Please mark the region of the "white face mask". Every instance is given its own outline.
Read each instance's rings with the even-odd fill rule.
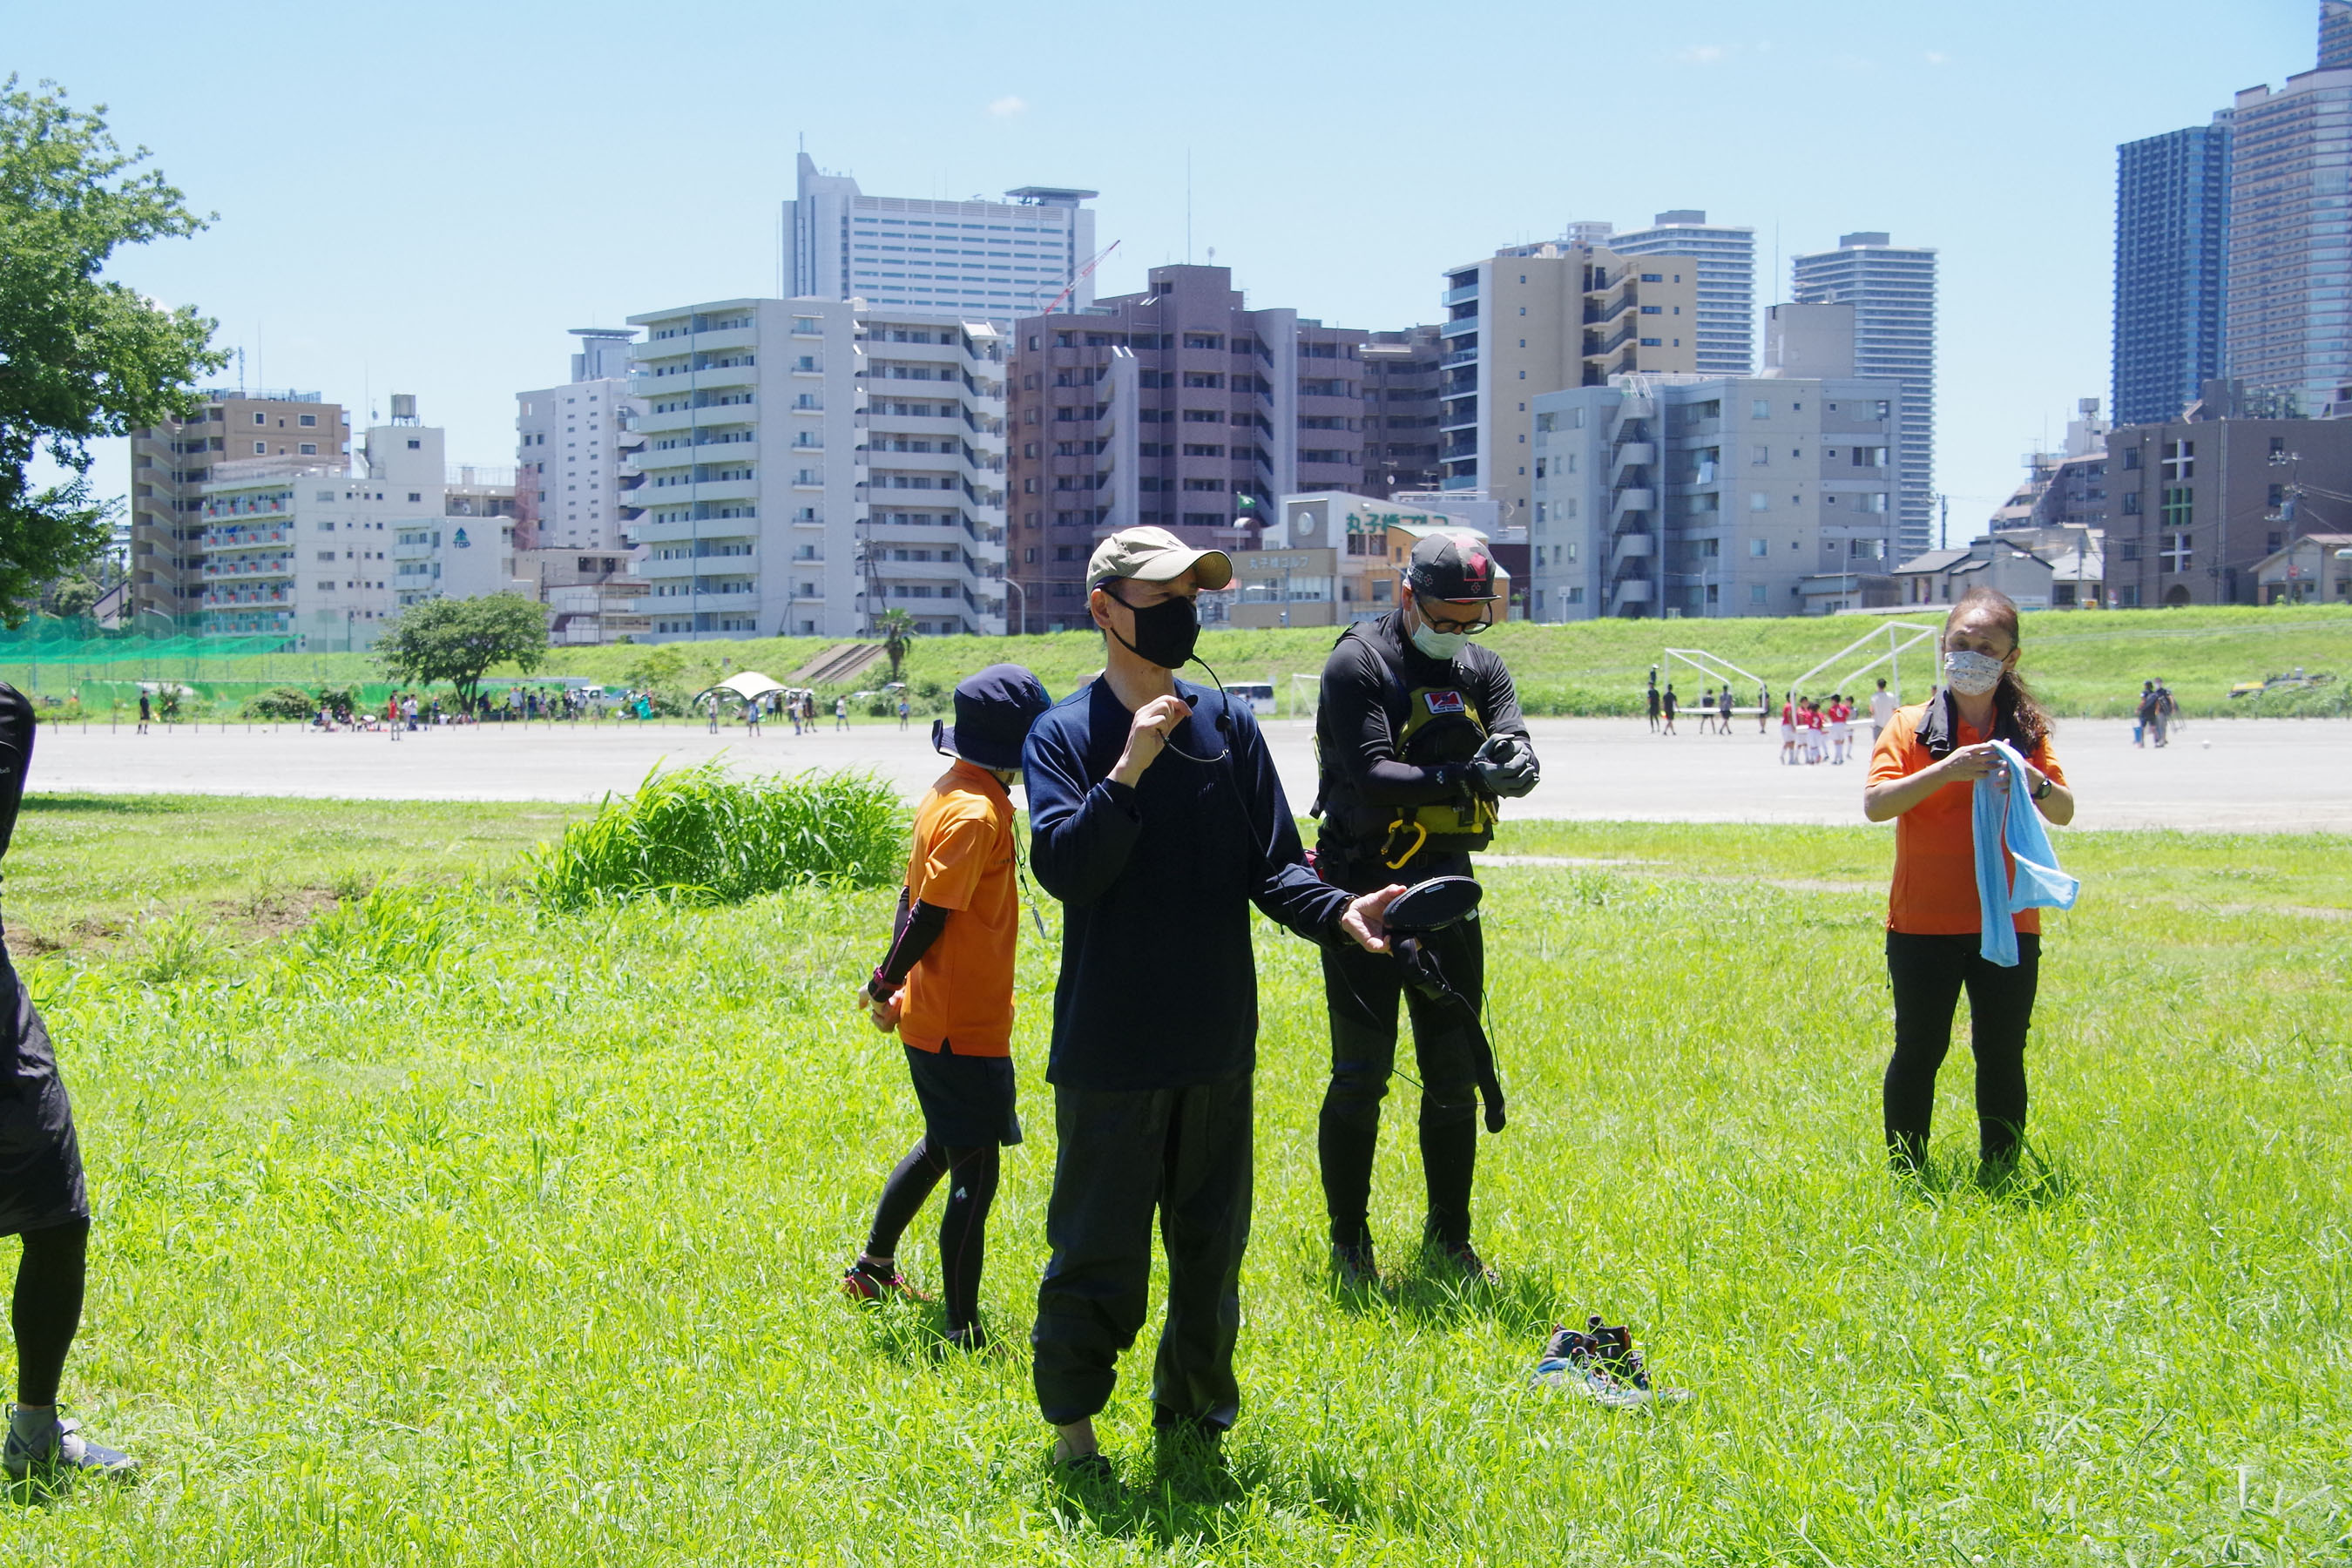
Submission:
[[[1416,627],[1411,635],[1412,643],[1422,653],[1434,659],[1450,660],[1469,643],[1469,635],[1462,633],[1438,633],[1425,624]]]
[[[1958,650],[1946,653],[1944,666],[1947,687],[1958,694],[1973,697],[1985,695],[1996,688],[2005,669],[2004,660],[1971,651]]]

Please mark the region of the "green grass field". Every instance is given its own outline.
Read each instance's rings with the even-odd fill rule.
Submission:
[[[1556,861],[1488,872],[1493,1014],[1514,1121],[1483,1146],[1478,1237],[1507,1286],[1468,1300],[1413,1278],[1391,1300],[1346,1300],[1324,1281],[1312,1126],[1328,1047],[1312,952],[1263,929],[1257,1225],[1244,1280],[1244,1414],[1225,1475],[1154,1468],[1140,1347],[1103,1426],[1124,1489],[1075,1499],[1049,1477],[1024,1351],[1053,1152],[1042,1044],[1054,954],[1024,934],[1019,1043],[1030,1142],[1008,1153],[983,1302],[1001,1351],[942,1360],[921,1310],[855,1310],[834,1292],[885,1172],[918,1130],[901,1061],[845,1003],[881,945],[892,892],[789,892],[729,909],[549,914],[525,900],[519,855],[575,815],[562,807],[89,797],[29,801],[6,869],[8,935],[55,1030],[77,1101],[99,1214],[89,1318],[66,1392],[96,1433],[140,1453],[147,1479],[6,1513],[0,1545],[26,1563],[2286,1563],[2352,1557],[2352,1079],[2347,1079],[2352,838],[2101,833],[2060,840],[2084,899],[2053,922],[2032,1068],[2034,1179],[1999,1195],[1972,1184],[1966,1049],[1945,1069],[1936,1178],[1920,1190],[1891,1183],[1876,1158],[1876,1085],[1890,1036],[1877,928],[1892,838],[1884,830],[1546,825],[1508,830],[1497,851]],[[1690,1405],[1652,1415],[1610,1413],[1527,1385],[1545,1330],[1593,1309],[1631,1322]],[[1375,1223],[1393,1261],[1417,1224],[1409,1086],[1399,1084],[1383,1141]],[[931,1281],[930,1211],[905,1255]]]
[[[2352,668],[2352,606],[2284,606],[2035,614],[2025,618],[2026,671],[2056,711],[2070,716],[2129,716],[2143,679],[2166,679],[2188,714],[2338,710]],[[1703,648],[1770,681],[1776,701],[1796,678],[1871,629],[1874,616],[1698,621],[1609,620],[1550,626],[1512,623],[1489,633],[1489,644],[1506,658],[1530,712],[1568,715],[1638,713],[1647,673],[1668,646]],[[113,700],[136,703],[135,689],[79,684],[85,676],[190,679],[207,696],[206,710],[234,711],[248,694],[272,685],[362,684],[372,705],[381,706],[383,677],[365,653],[288,654],[210,661],[174,669],[10,663],[12,644],[0,639],[0,677],[37,693],[78,689],[99,713]],[[831,645],[825,638],[777,638],[663,645],[671,654],[633,646],[554,649],[541,675],[572,675],[614,685],[659,684],[683,696],[748,668],[783,680]],[[1058,696],[1100,668],[1100,637],[1089,632],[1046,636],[919,638],[906,666],[909,681],[942,693],[971,670],[1000,660],[1028,664]],[[1318,674],[1336,633],[1325,627],[1214,632],[1203,637],[1200,650],[1228,681],[1274,680],[1287,707],[1292,676]],[[2231,702],[2231,685],[2299,668],[2338,677],[2323,703]],[[1923,692],[1933,673],[1924,647],[1905,657],[1906,692]],[[1669,670],[1686,698],[1702,683],[1687,670]],[[676,660],[676,672],[657,678],[649,673],[648,658]],[[1843,666],[1810,683],[1808,691],[1825,696]],[[873,688],[887,678],[879,666],[852,685]],[[1935,613],[1902,618],[1934,624]],[[1737,692],[1752,704],[1752,685]]]

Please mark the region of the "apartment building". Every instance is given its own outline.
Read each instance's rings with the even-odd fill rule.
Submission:
[[[1138,523],[1164,526],[1202,546],[1243,547],[1243,498],[1262,513],[1276,496],[1297,489],[1305,448],[1320,488],[1349,490],[1361,482],[1362,331],[1301,321],[1290,309],[1246,309],[1226,267],[1170,266],[1150,268],[1144,291],[1100,300],[1086,312],[1027,318],[1015,323],[1006,404],[1012,577],[1031,630],[1087,626],[1082,575],[1098,536]]]
[[[1556,621],[1609,617],[1787,616],[1893,603],[1895,441],[1901,426],[1901,384],[1890,378],[1715,378],[1688,374],[1616,374],[1604,385],[1562,389],[1533,399],[1533,514],[1529,525],[1529,618]]]
[[[2231,115],[2222,374],[2258,388],[2294,394],[2306,413],[2318,413],[2337,403],[2352,405],[2352,302],[2343,281],[2352,271],[2352,229],[2346,225],[2342,194],[2352,183],[2352,68],[2315,70],[2290,77],[2279,90],[2263,85],[2238,92]]]
[[[622,520],[642,548],[635,571],[650,585],[644,604],[654,640],[760,635],[863,636],[885,608],[906,608],[926,634],[1003,630],[1003,358],[1000,336],[989,323],[853,300],[734,299],[649,312],[628,319],[646,334],[633,349],[632,393],[646,404],[638,424],[644,438],[622,479]]]
[[[349,444],[349,419],[340,405],[325,402],[317,392],[213,387],[202,393],[206,404],[191,420],[135,430],[131,434],[130,616],[166,616],[184,626],[204,620],[212,582],[205,575],[204,488],[221,464],[268,459],[301,467],[341,468]]]
[[[1363,391],[1361,488],[1364,494],[1385,498],[1402,491],[1437,489],[1441,483],[1439,416],[1444,341],[1438,326],[1433,324],[1367,334],[1360,349]]]
[[[1622,233],[1611,233],[1607,224],[1591,226],[1603,236],[1600,242],[1620,256],[1672,256],[1691,258],[1696,265],[1696,369],[1700,374],[1745,376],[1755,371],[1755,232],[1752,226],[1709,225],[1705,210],[1677,209],[1655,214],[1653,226]]]
[[[1498,504],[1498,522],[1505,531],[1527,525],[1531,504],[1530,406],[1535,397],[1564,388],[1607,384],[1615,374],[1693,372],[1697,368],[1697,262],[1674,254],[1629,258],[1586,240],[1573,239],[1500,249],[1491,258],[1449,269],[1445,276],[1440,458],[1444,489],[1481,491]]]
[[[413,395],[393,395],[393,423],[368,429],[355,460],[298,453],[257,455],[216,462],[201,488],[201,629],[205,636],[289,634],[307,649],[369,647],[402,607],[433,597],[471,597],[504,590],[513,580],[514,486],[512,470],[446,464],[443,430],[418,423]]]
[[[1066,288],[1071,292],[1063,308],[1084,309],[1093,303],[1093,283],[1084,268],[1094,256],[1094,190],[1035,185],[1006,191],[1007,202],[866,196],[853,177],[822,174],[805,152],[798,156],[796,200],[782,204],[786,264],[782,292],[792,298],[862,299],[889,309],[917,308],[1003,323],[1017,316],[1044,313]]]
[[[1797,256],[1793,262],[1793,295],[1800,304],[1848,303],[1854,307],[1854,373],[1860,376],[1890,378],[1900,382],[1903,425],[1896,434],[1898,550],[1906,556],[1925,551],[1932,541],[1934,516],[1934,431],[1937,252],[1933,247],[1897,247],[1885,231],[1844,234],[1834,250]]]
[[[571,377],[565,384],[517,394],[517,416],[520,525],[526,547],[607,553],[626,550],[619,505],[619,489],[627,458],[643,439],[635,424],[644,406],[628,390],[629,349],[637,333],[634,328],[572,329],[581,346],[571,357]]]
[[[2331,498],[2352,491],[2352,419],[2233,417],[2228,387],[2215,384],[2187,417],[2159,424],[2120,426],[2105,435],[2106,581],[2111,603],[2122,606],[2257,603],[2260,563],[2304,534],[2352,526],[2352,507]]]
[[[2112,397],[2117,421],[2133,424],[2174,418],[2199,395],[2202,384],[2221,374],[2231,136],[2231,112],[2223,110],[2210,123],[2118,145],[2116,208]]]

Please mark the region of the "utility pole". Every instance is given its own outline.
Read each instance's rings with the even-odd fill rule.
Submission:
[[[1949,495],[1938,493],[1937,499],[1939,509],[1938,550],[1949,549],[1948,526]]]

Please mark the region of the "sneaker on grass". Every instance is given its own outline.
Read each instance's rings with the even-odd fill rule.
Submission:
[[[83,1474],[124,1474],[136,1468],[136,1461],[126,1454],[91,1442],[80,1435],[79,1420],[53,1418],[47,1432],[27,1437],[20,1434],[15,1422],[16,1407],[10,1405],[8,1433],[0,1453],[11,1479],[46,1481]]]
[[[1331,1263],[1338,1282],[1343,1289],[1381,1289],[1383,1283],[1371,1242],[1368,1240],[1353,1243],[1334,1243],[1331,1247]]]
[[[926,1304],[930,1299],[916,1289],[890,1264],[874,1264],[862,1259],[846,1269],[842,1279],[842,1290],[854,1300],[863,1302],[876,1302],[893,1298]]]
[[[1472,1246],[1466,1242],[1459,1246],[1443,1246],[1432,1241],[1429,1249],[1438,1263],[1437,1271],[1441,1278],[1467,1286],[1490,1288],[1501,1285],[1501,1277],[1496,1270],[1484,1262]]]

